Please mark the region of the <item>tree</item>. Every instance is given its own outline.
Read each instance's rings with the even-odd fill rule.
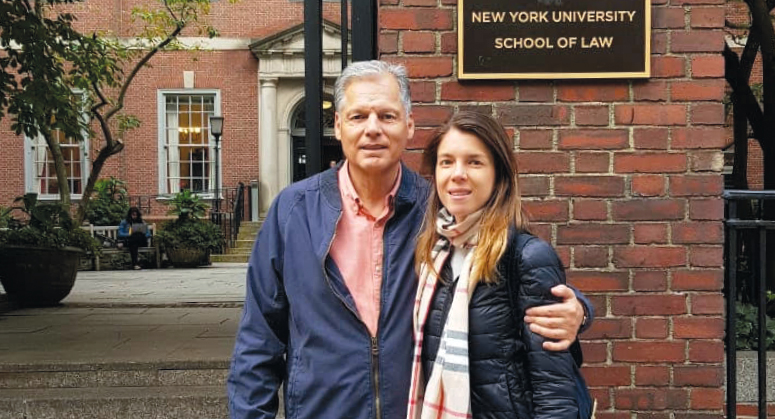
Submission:
[[[753,137],[758,143],[762,151],[763,167],[763,185],[765,190],[775,190],[775,30],[771,13],[775,6],[775,0],[744,0],[749,10],[750,23],[742,25],[728,22],[727,26],[732,30],[739,29],[747,30],[747,38],[742,52],[738,55],[727,45],[724,50],[725,66],[725,76],[732,90],[734,146],[735,157],[732,182],[735,189],[747,189],[748,139]],[[758,254],[758,236],[752,231],[742,231],[740,243],[744,248],[745,258],[751,260],[750,256]],[[761,57],[763,79],[761,84],[751,82],[751,75],[757,56]],[[762,205],[762,215],[765,220],[775,220],[775,203],[770,202]],[[768,262],[767,279],[768,289],[775,290],[775,264]],[[753,210],[750,205],[741,205],[740,216],[748,218]],[[767,248],[766,260],[775,260],[775,247],[771,244]],[[766,238],[769,243],[775,243],[775,231],[769,231]],[[753,284],[747,284],[754,289],[759,289]]]
[[[764,173],[763,177],[764,189],[775,190],[775,31],[771,12],[775,6],[775,0],[745,0],[751,16],[750,24],[742,26],[749,32],[743,50],[738,56],[727,44],[724,51],[726,78],[732,90],[731,99],[733,107],[733,119],[735,158],[735,165],[733,171],[733,184],[736,189],[747,189],[747,150],[748,138],[754,138],[762,148]],[[751,82],[751,75],[757,55],[761,56],[763,79],[761,85]],[[740,29],[740,25],[729,23],[730,27]]]
[[[91,171],[76,213],[75,221],[80,225],[86,216],[94,186],[106,161],[123,150],[123,133],[140,125],[136,117],[122,113],[126,93],[137,75],[159,51],[183,48],[177,37],[188,27],[212,38],[218,32],[202,19],[209,13],[211,0],[159,0],[157,8],[137,7],[132,12],[133,18],[144,22],[144,27],[134,42],[122,41],[114,35],[98,33],[81,33],[73,27],[76,17],[62,10],[69,4],[80,3],[86,0],[0,0],[0,74],[0,120],[7,116],[12,118],[11,128],[17,135],[24,134],[29,138],[43,137],[51,153],[56,172],[61,203],[70,206],[70,192],[58,133],[81,142],[99,133],[101,141],[99,150],[91,163]]]

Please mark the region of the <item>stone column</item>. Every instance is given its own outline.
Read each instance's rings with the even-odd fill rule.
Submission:
[[[277,126],[277,78],[266,78],[260,80],[259,127],[259,200],[260,215],[264,217],[268,210],[272,200],[277,195],[279,182],[278,175],[278,149]]]

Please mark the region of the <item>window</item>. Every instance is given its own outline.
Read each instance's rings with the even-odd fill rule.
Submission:
[[[53,157],[42,134],[34,139],[27,138],[25,142],[26,153],[26,192],[38,193],[40,199],[59,199],[59,186]],[[85,184],[88,179],[88,143],[79,143],[74,139],[66,137],[57,129],[53,134],[59,141],[70,191],[72,198],[80,198]]]
[[[160,92],[160,154],[160,193],[174,194],[184,189],[199,193],[209,193],[214,190],[215,168],[215,143],[209,129],[209,117],[219,113],[219,92]]]

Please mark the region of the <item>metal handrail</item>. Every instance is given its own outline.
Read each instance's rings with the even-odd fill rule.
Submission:
[[[221,197],[213,197],[210,216],[213,223],[220,226],[225,238],[225,247],[217,250],[222,253],[227,248],[233,247],[236,243],[241,223],[244,218],[245,210],[245,201],[244,197],[245,191],[245,186],[241,181],[237,187],[221,189]],[[225,205],[218,205],[218,199],[225,201]],[[224,212],[218,211],[217,208],[227,208],[228,210]]]

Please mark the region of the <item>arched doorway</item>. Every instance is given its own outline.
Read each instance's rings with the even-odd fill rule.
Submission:
[[[306,173],[305,112],[304,99],[297,104],[291,119],[291,173],[293,182],[299,181],[307,177]],[[338,140],[336,140],[334,132],[334,114],[333,97],[324,97],[323,106],[323,120],[324,124],[323,137],[321,143],[322,151],[321,149],[322,168],[328,168],[330,162],[337,162],[343,158],[342,150]]]

